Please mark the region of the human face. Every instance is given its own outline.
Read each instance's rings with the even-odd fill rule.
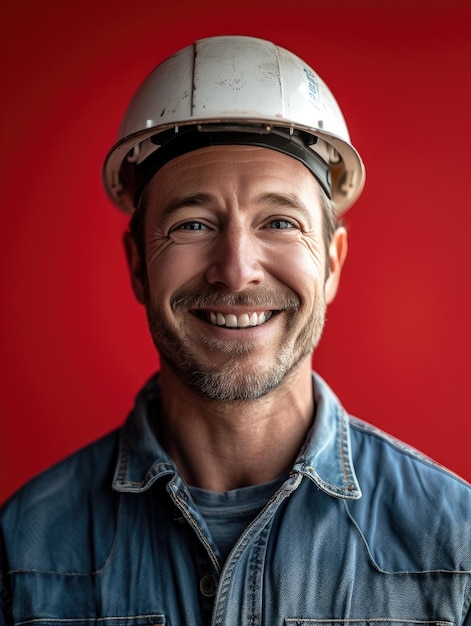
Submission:
[[[188,153],[171,161],[158,171],[148,185],[143,198],[145,215],[145,269],[141,267],[136,247],[128,240],[128,254],[136,295],[146,306],[151,334],[161,357],[162,369],[169,368],[186,384],[206,397],[223,401],[256,399],[278,387],[302,364],[310,366],[310,357],[322,334],[326,305],[336,288],[326,291],[326,262],[336,274],[335,262],[326,258],[322,232],[322,216],[318,182],[299,161],[270,149],[247,146],[217,146]]]

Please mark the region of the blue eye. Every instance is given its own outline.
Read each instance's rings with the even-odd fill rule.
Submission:
[[[193,222],[187,222],[179,226],[178,229],[183,230],[189,230],[193,231],[202,230],[206,230],[208,226],[206,226],[200,222],[195,221]]]
[[[267,227],[274,229],[289,229],[294,228],[294,226],[290,221],[283,219],[277,219],[279,220],[274,220],[269,223]]]

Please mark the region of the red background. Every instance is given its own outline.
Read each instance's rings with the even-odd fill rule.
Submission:
[[[324,339],[315,358],[315,367],[334,387],[347,409],[407,441],[470,480],[469,453],[469,396],[471,232],[469,148],[471,144],[471,9],[468,1],[301,1],[283,4],[244,0],[224,6],[186,0],[173,2],[106,0],[71,2],[47,0],[40,2],[18,2],[2,9],[2,36],[1,263],[1,350],[0,501],[38,471],[123,422],[137,389],[158,365],[141,308],[132,299],[120,240],[127,221],[106,199],[100,180],[101,161],[114,140],[123,110],[138,84],[161,59],[195,39],[215,34],[246,34],[268,38],[304,57],[330,85],[344,110],[354,142],[366,162],[367,184],[363,196],[348,215],[350,251],[339,296],[330,309]]]

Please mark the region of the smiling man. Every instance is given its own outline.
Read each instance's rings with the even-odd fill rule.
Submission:
[[[404,444],[347,414],[327,384],[311,370],[312,356],[321,337],[326,309],[335,297],[347,251],[347,233],[337,220],[357,200],[364,183],[364,167],[351,142],[341,111],[326,85],[304,61],[267,41],[245,37],[216,37],[202,40],[170,56],[146,79],[128,108],[117,144],[111,149],[104,166],[104,184],[112,200],[133,217],[124,239],[134,295],[146,309],[150,332],[161,359],[161,369],[138,394],[134,409],[123,427],[42,474],[13,497],[2,509],[0,605],[4,624],[56,624],[268,626],[423,624],[471,625],[471,490],[469,485]]]

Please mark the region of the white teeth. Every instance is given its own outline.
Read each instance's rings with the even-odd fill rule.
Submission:
[[[270,319],[272,315],[271,311],[259,313],[254,312],[250,314],[245,313],[238,316],[234,314],[228,314],[224,315],[218,312],[216,313],[211,311],[209,314],[209,319],[212,325],[225,326],[231,328],[246,328],[250,326],[254,327],[255,326],[261,325]]]
[[[239,316],[238,321],[238,327],[242,327],[244,328],[249,326],[250,324],[250,320],[248,314],[243,314]]]
[[[227,314],[225,317],[225,325],[232,328],[236,328],[238,325],[238,319],[235,315],[231,314]]]

